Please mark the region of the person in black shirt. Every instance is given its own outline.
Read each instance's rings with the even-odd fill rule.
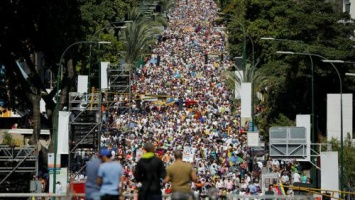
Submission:
[[[136,181],[141,183],[142,187],[139,188],[138,197],[139,200],[162,200],[162,191],[161,193],[162,186],[161,181],[165,178],[166,174],[166,170],[163,162],[159,158],[155,156],[155,146],[151,143],[146,143],[143,148],[143,157],[139,160],[135,169],[134,176]]]

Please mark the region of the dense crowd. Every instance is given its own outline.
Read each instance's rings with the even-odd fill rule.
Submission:
[[[260,185],[261,172],[276,172],[280,174],[280,179],[285,185],[295,182],[306,182],[310,180],[301,174],[301,166],[295,161],[287,161],[266,160],[268,156],[259,157],[255,155],[247,145],[247,138],[245,132],[249,128],[247,124],[242,126],[239,113],[232,114],[232,107],[234,95],[227,88],[221,75],[223,71],[229,68],[232,63],[225,49],[228,38],[224,31],[224,25],[215,25],[218,9],[213,0],[191,0],[178,3],[170,13],[168,26],[153,48],[153,55],[134,75],[134,93],[150,95],[165,95],[170,97],[165,101],[142,101],[139,106],[134,102],[135,108],[133,112],[126,112],[120,113],[117,109],[109,110],[103,119],[108,125],[101,137],[101,146],[112,150],[114,157],[122,160],[125,172],[124,190],[128,193],[134,193],[138,186],[134,181],[133,169],[140,156],[140,149],[145,142],[153,142],[157,149],[157,155],[164,161],[167,166],[174,161],[172,152],[177,149],[191,148],[193,157],[192,161],[200,181],[192,185],[193,191],[201,195],[207,193],[208,188],[217,188],[220,194],[245,194],[256,195],[261,194]],[[167,183],[163,193],[169,193],[169,187]],[[116,97],[117,101],[126,97]]]

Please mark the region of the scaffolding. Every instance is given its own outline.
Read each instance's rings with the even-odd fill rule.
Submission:
[[[69,110],[71,113],[69,124],[70,135],[69,138],[70,149],[69,154],[70,154],[69,161],[70,169],[72,169],[73,160],[77,151],[79,150],[86,149],[97,150],[99,147],[101,127],[102,126],[101,107],[101,93],[86,93],[70,92],[69,95]]]
[[[27,184],[27,178],[37,174],[38,158],[38,152],[35,146],[28,146],[18,147],[6,145],[0,145],[0,188],[1,192],[4,188],[6,188],[10,185],[14,185],[11,183],[20,182],[15,184],[21,189],[22,185]],[[9,177],[13,177],[10,180]]]
[[[107,69],[108,81],[109,90],[105,93],[105,100],[108,104],[106,105],[109,110],[109,112],[113,111],[117,111],[117,115],[124,114],[131,111],[132,92],[131,89],[131,71],[127,65],[124,65],[120,66],[111,66]]]
[[[112,115],[120,116],[121,115],[130,115],[132,111],[132,89],[131,84],[132,78],[130,66],[128,65],[111,66],[107,69],[108,86],[108,90],[103,93],[103,101],[102,103],[103,107],[102,111],[103,113],[102,134],[108,135],[117,134],[117,128],[115,125],[115,121],[113,118],[109,119]]]

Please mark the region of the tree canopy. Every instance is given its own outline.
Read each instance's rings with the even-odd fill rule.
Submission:
[[[311,64],[309,56],[283,55],[277,55],[275,51],[289,51],[318,54],[330,59],[345,60],[352,60],[355,53],[354,41],[349,38],[354,34],[354,25],[339,23],[339,20],[349,20],[349,15],[338,11],[336,6],[329,1],[319,0],[303,0],[299,1],[287,0],[283,1],[263,0],[246,1],[234,0],[223,4],[223,20],[227,22],[227,26],[229,33],[229,51],[233,57],[242,55],[244,38],[242,25],[247,35],[254,41],[255,59],[259,61],[253,79],[257,93],[263,91],[265,101],[259,103],[266,109],[258,118],[259,128],[267,134],[269,127],[279,120],[285,123],[277,125],[291,125],[297,114],[311,114]],[[323,63],[321,59],[313,56],[315,92],[315,111],[317,120],[316,125],[321,133],[325,134],[326,120],[326,93],[339,93],[339,82],[336,72],[329,63]],[[344,82],[343,92],[354,92],[354,80],[344,76],[345,72],[351,72],[353,67],[349,65],[336,65]],[[252,56],[251,40],[247,38],[247,59],[251,64]],[[285,40],[262,40],[263,37],[269,37]],[[288,120],[280,120],[286,116]],[[252,67],[250,64],[246,66]]]
[[[37,143],[41,127],[45,127],[55,131],[53,115],[56,105],[54,98],[60,88],[61,93],[59,104],[59,110],[66,106],[68,101],[67,94],[75,88],[75,78],[77,74],[89,75],[92,86],[98,87],[99,61],[109,61],[113,63],[119,63],[124,49],[124,45],[127,41],[122,40],[123,30],[123,24],[127,28],[134,26],[127,26],[128,12],[143,2],[138,1],[110,0],[98,1],[94,0],[84,1],[71,1],[67,0],[61,1],[43,1],[39,0],[27,1],[16,0],[3,2],[0,6],[0,17],[7,20],[1,20],[0,43],[0,53],[1,81],[6,84],[1,85],[0,97],[3,109],[12,109],[25,115],[30,115],[34,122],[34,133],[31,142]],[[64,66],[64,77],[60,81],[59,88],[56,88],[56,77],[60,65]],[[144,40],[139,44],[140,48],[134,59],[140,56],[148,46]],[[42,98],[46,104],[46,113],[40,113],[40,102]],[[94,45],[93,42],[109,41],[112,45]],[[142,24],[141,32],[148,33],[151,27]],[[63,55],[64,50],[72,44],[77,42],[79,43],[71,48]],[[138,38],[130,38],[130,42],[135,44],[135,40],[139,42]],[[170,3],[159,2],[167,9]],[[48,86],[52,85],[52,91],[47,93]],[[62,55],[64,60],[59,61]],[[87,41],[81,43],[78,41]],[[49,77],[52,72],[52,78]]]

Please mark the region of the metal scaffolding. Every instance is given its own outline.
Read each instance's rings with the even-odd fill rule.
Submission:
[[[72,112],[69,123],[70,127],[70,154],[74,153],[79,148],[84,148],[97,149],[99,145],[99,137],[101,130],[102,117],[101,116],[101,93],[83,93],[71,92],[69,95],[69,110]]]
[[[108,81],[109,90],[105,93],[106,99],[105,98],[107,104],[106,106],[108,107],[109,111],[117,111],[117,114],[124,114],[131,111],[132,92],[131,89],[131,71],[128,66],[111,66],[107,69]]]
[[[103,133],[107,134],[111,134],[117,129],[114,127],[115,121],[111,121],[106,117],[110,114],[122,115],[126,114],[130,115],[132,111],[132,94],[131,79],[132,79],[130,66],[126,65],[114,66],[111,65],[107,70],[108,85],[109,87],[107,91],[105,91],[103,100],[102,104],[105,109],[103,112],[105,112],[106,116],[105,120],[103,121],[102,126]]]
[[[38,154],[35,146],[13,147],[14,146],[4,145],[0,145],[0,187],[12,174],[17,173],[32,173],[34,176],[37,172],[38,160]]]

